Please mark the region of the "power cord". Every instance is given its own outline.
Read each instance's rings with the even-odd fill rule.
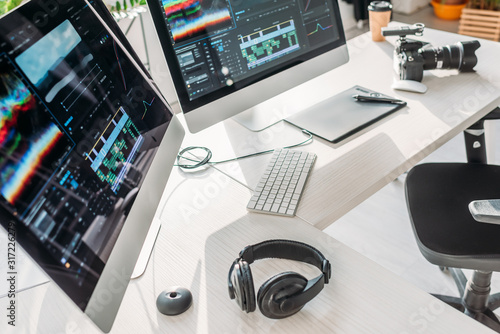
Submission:
[[[214,162],[210,161],[212,157],[212,154],[211,150],[205,147],[194,146],[190,146],[183,149],[178,153],[177,158],[177,163],[175,166],[179,167],[183,169],[195,169],[203,166],[208,164],[213,165],[242,159],[272,152],[276,149],[270,149],[268,150],[250,154],[225,160],[219,161]],[[305,144],[312,141],[313,137],[311,133],[303,129],[302,132],[309,137],[305,140],[296,144],[284,147],[282,148],[287,149],[297,147]],[[196,149],[205,151],[205,157],[197,159],[185,156],[186,153],[188,153],[194,157],[197,157],[190,151],[196,150]],[[191,162],[191,164],[187,163],[182,163],[180,159]]]

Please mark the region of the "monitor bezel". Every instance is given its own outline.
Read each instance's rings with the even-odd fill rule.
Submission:
[[[172,118],[140,190],[101,275],[84,312],[104,332],[110,332],[129,282],[143,247],[144,242],[152,225],[159,204],[176,157],[184,136],[184,129],[175,114]],[[150,231],[155,234],[159,231],[155,230]]]
[[[185,134],[184,129],[167,101],[162,100],[172,116],[155,156],[122,229],[104,269],[84,311],[101,330],[107,333],[111,330],[129,282],[139,258],[144,251],[148,252],[145,256],[149,256],[149,249],[143,250],[144,243],[149,233],[158,234],[159,225],[154,224],[157,208],[160,202]],[[111,29],[98,14],[93,7],[92,8],[101,22],[136,66],[145,79],[161,98],[162,96],[149,75],[137,59],[139,59],[133,50],[120,43],[121,39],[114,35],[113,30],[120,29],[114,20],[110,20],[116,29]],[[110,294],[117,298],[107,298]],[[107,305],[102,305],[104,300]],[[88,4],[90,0],[85,0]]]
[[[88,0],[84,0],[91,8],[100,22],[109,32],[143,77],[162,100],[166,108],[170,112],[171,118],[163,137],[127,218],[108,260],[85,309],[84,313],[104,332],[110,332],[128,285],[148,234],[152,233],[156,234],[158,226],[153,230],[152,225],[166,185],[185,134],[183,127],[174,114],[170,106],[156,86],[148,73],[144,71],[144,66],[138,61],[138,57],[130,46],[122,43],[123,35],[119,38],[113,33],[120,30],[114,19],[105,22]],[[105,5],[102,1],[98,0],[100,6]],[[109,24],[114,25],[114,29],[110,28]]]

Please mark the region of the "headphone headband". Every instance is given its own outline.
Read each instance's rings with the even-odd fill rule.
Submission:
[[[324,283],[328,283],[331,276],[331,267],[328,261],[319,250],[307,244],[301,242],[289,240],[276,239],[266,241],[253,245],[246,246],[239,254],[239,258],[250,264],[257,260],[269,258],[276,258],[285,259],[308,263],[317,267],[323,273]]]

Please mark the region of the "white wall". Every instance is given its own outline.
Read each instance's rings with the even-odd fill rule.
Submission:
[[[354,16],[354,9],[352,4],[349,4],[344,1],[340,0],[338,0],[339,2],[339,7],[343,24],[344,28],[345,32],[346,31],[355,27],[356,27],[357,23]]]

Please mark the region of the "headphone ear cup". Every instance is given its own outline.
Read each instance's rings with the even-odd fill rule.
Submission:
[[[292,309],[284,312],[281,308],[281,301],[304,290],[308,282],[308,280],[303,276],[294,272],[283,272],[272,277],[265,282],[260,288],[257,295],[257,303],[262,314],[269,318],[276,319],[285,318],[298,312],[305,305],[298,305]]]
[[[242,260],[243,261],[239,261],[242,279],[243,280],[241,286],[243,295],[245,300],[241,304],[242,310],[247,312],[247,313],[255,311],[256,307],[255,298],[255,292],[254,288],[253,279],[250,267],[247,262]]]

